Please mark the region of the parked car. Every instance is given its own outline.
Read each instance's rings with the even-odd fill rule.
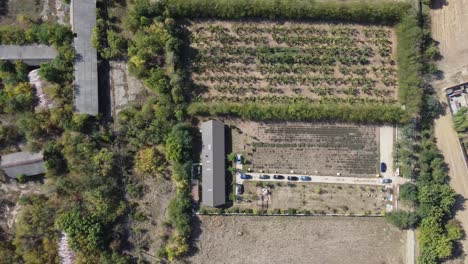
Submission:
[[[241,154],[237,154],[236,157],[236,163],[238,164],[242,164],[242,155]]]
[[[383,173],[385,173],[387,169],[387,165],[383,162],[381,162],[380,167],[380,171]]]
[[[236,191],[237,195],[242,195],[244,192],[244,188],[243,184],[237,184],[236,187]]]
[[[301,176],[300,179],[302,181],[310,181],[313,179],[309,176]]]
[[[259,175],[259,179],[265,180],[266,179],[270,179],[270,176],[268,175]]]
[[[382,179],[382,183],[388,184],[393,182],[392,181],[391,179],[390,179]]]
[[[282,175],[273,175],[273,179],[279,180],[283,180],[286,178]]]
[[[240,177],[241,179],[245,179],[245,180],[254,178],[250,175],[248,174],[241,174]]]
[[[294,176],[288,176],[287,179],[289,181],[297,181],[300,179],[298,177]]]

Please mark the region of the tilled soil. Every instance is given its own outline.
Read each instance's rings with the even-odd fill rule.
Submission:
[[[406,233],[401,231],[387,223],[383,218],[316,217],[271,217],[199,216],[200,224],[199,236],[195,236],[197,251],[186,261],[190,263],[211,264],[209,263],[223,264],[227,263],[232,264],[260,263],[276,264],[295,263],[340,264],[344,263],[355,264],[392,264],[405,262]]]

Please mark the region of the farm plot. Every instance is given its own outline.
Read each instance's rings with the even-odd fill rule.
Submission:
[[[353,185],[335,184],[299,183],[274,182],[260,184],[259,182],[248,181],[244,181],[244,193],[241,200],[236,205],[235,207],[268,210],[274,210],[278,209],[283,210],[292,208],[301,211],[307,210],[311,213],[332,214],[365,214],[367,213],[378,214],[386,211],[387,204],[391,204],[387,197],[391,195],[390,190],[382,186]],[[268,190],[268,195],[263,195],[265,189]]]
[[[191,45],[193,53],[192,78],[198,89],[195,95],[195,101],[228,102],[246,102],[285,103],[302,101],[327,102],[344,102],[348,103],[365,102],[396,103],[397,94],[397,72],[394,59],[395,45],[395,36],[391,27],[375,26],[365,26],[353,24],[333,24],[284,22],[243,22],[195,21],[189,28]]]
[[[374,177],[377,172],[379,159],[379,127],[371,126],[344,124],[309,123],[300,122],[270,123],[243,122],[237,119],[230,119],[223,121],[232,127],[233,153],[243,153],[247,162],[243,170],[249,169],[256,171],[263,171],[273,173],[290,173],[290,172],[331,176],[339,173],[343,176],[362,177]]]
[[[406,231],[402,231],[388,223],[382,218],[321,217],[270,217],[200,216],[197,220],[199,233],[195,238],[197,250],[195,254],[187,259],[188,263],[198,264],[227,263],[233,264],[258,263],[280,264],[287,263],[316,263],[339,264],[344,263],[377,264],[405,264]]]

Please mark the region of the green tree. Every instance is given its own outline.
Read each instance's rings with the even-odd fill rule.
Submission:
[[[399,196],[402,201],[404,201],[408,202],[413,205],[416,205],[418,201],[418,193],[417,186],[414,184],[410,183],[406,183],[402,185],[400,185],[400,187]]]
[[[173,162],[180,163],[186,161],[188,161],[191,157],[192,142],[192,138],[189,131],[187,126],[182,124],[174,127],[171,132],[168,136],[166,142],[166,156],[168,160]]]

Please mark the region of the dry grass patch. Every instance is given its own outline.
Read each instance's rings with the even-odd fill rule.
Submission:
[[[197,251],[185,263],[202,264],[227,263],[231,264],[260,263],[280,264],[289,263],[319,263],[336,264],[349,263],[372,264],[404,264],[405,260],[406,233],[389,224],[382,218],[310,217],[255,217],[213,216],[200,216],[199,233],[195,238]]]

